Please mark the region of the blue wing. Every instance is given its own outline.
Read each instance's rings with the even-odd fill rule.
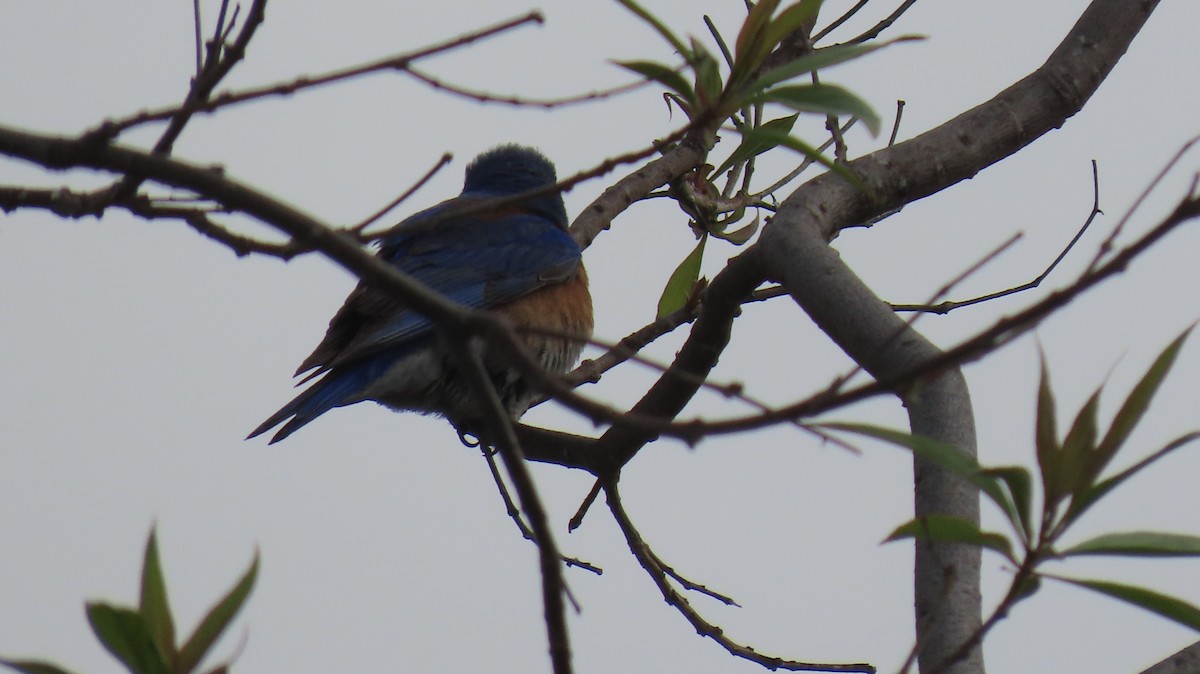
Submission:
[[[517,210],[464,217],[444,216],[448,212],[471,202],[465,195],[418,214],[398,226],[383,242],[379,257],[460,305],[476,309],[486,309],[507,303],[543,286],[568,280],[577,272],[581,259],[579,247],[564,230],[545,218]],[[325,339],[299,369],[297,374],[315,368],[320,372],[384,350],[396,348],[433,330],[432,322],[382,293],[359,285],[332,321]]]
[[[480,197],[463,195],[415,215],[401,223],[383,241],[379,257],[457,303],[475,309],[487,309],[507,303],[548,284],[570,280],[578,271],[581,255],[577,244],[560,226],[544,217],[514,208],[469,216],[456,216],[452,213]],[[297,374],[316,369],[308,378],[325,373],[324,377],[256,429],[251,438],[289,418],[294,417],[270,442],[276,442],[331,408],[364,400],[362,392],[392,364],[416,348],[428,348],[434,324],[383,293],[359,284],[332,320],[324,340],[300,367]]]

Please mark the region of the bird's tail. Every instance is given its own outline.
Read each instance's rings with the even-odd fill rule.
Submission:
[[[363,400],[362,392],[371,378],[370,368],[364,364],[330,372],[267,419],[248,435],[247,439],[256,437],[288,420],[272,438],[268,444],[273,444],[282,440],[317,417],[333,408],[348,405]]]

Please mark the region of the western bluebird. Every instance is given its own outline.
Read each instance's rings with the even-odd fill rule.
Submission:
[[[552,184],[557,180],[552,163],[535,149],[506,144],[481,154],[466,167],[464,189],[458,196],[407,218],[381,239],[380,258],[459,304],[504,315],[516,326],[556,331],[577,336],[577,340],[526,332],[522,340],[547,370],[562,373],[575,363],[593,326],[592,305],[579,247],[566,231],[567,217],[561,194],[554,192],[467,216],[454,214],[478,201],[509,196]],[[458,370],[455,358],[429,321],[386,294],[360,283],[331,321],[324,339],[295,372],[321,378],[255,429],[249,437],[257,436],[287,420],[270,442],[278,442],[331,408],[372,400],[397,410],[443,415],[456,424],[482,421],[484,408]],[[507,411],[515,418],[523,414],[537,394],[499,350],[484,350],[483,364]]]

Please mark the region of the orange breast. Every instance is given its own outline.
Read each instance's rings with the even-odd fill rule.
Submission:
[[[530,327],[569,333],[579,339],[573,340],[551,338],[544,335],[529,334],[524,337],[532,352],[538,355],[544,366],[554,371],[564,371],[573,365],[582,349],[583,341],[591,336],[594,324],[592,306],[586,271],[581,265],[575,277],[568,282],[546,286],[506,305],[501,310],[518,326]]]

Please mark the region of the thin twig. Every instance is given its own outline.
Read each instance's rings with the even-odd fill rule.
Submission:
[[[201,11],[200,0],[193,0],[194,26],[195,59],[196,65],[196,76],[199,76],[202,69],[202,53],[203,47]]]
[[[506,484],[495,461],[495,450],[482,443],[475,444],[480,450],[488,466],[491,475],[504,504],[506,513],[514,523],[524,539],[536,544],[538,539],[522,518],[520,510],[513,501]],[[576,567],[593,573],[597,575],[602,575],[603,571],[600,567],[577,558],[561,555],[561,560],[567,567]],[[580,606],[568,587],[564,586],[564,590],[576,613],[580,613]]]
[[[452,84],[421,71],[409,65],[404,70],[411,76],[435,89],[481,103],[496,103],[519,107],[528,107],[549,109],[603,100],[645,87],[650,84],[651,80],[643,79],[601,90],[592,91],[574,95],[555,98],[534,98],[509,94],[503,95]]]
[[[593,486],[578,508],[576,512],[568,522],[568,532],[575,531],[582,523],[584,518],[599,495],[602,488],[602,480],[597,479]]]
[[[1108,278],[1125,270],[1132,261],[1184,223],[1200,216],[1200,195],[1188,194],[1166,218],[1148,232],[1119,251],[1101,266],[1084,274],[1068,287],[1055,291],[1039,302],[1013,315],[1001,319],[920,366],[885,380],[877,380],[830,396],[826,391],[800,402],[779,408],[779,413],[789,418],[807,417],[878,395],[886,394],[927,376],[978,358],[1003,346],[1034,327],[1043,319]],[[679,433],[687,438],[692,433],[707,435],[738,432],[773,425],[781,420],[771,413],[709,422],[686,422],[677,424]],[[662,429],[659,433],[673,435],[673,430]]]
[[[1020,285],[965,300],[942,302],[938,304],[927,303],[923,305],[892,305],[896,311],[945,314],[956,309],[981,303],[1015,294],[1039,287],[1040,285],[1062,261],[1081,238],[1097,216],[1104,213],[1099,206],[1099,195],[1098,172],[1096,161],[1092,159],[1094,198],[1090,213],[1067,245],[1062,249],[1054,260],[1035,278]],[[1009,243],[1015,242],[1015,237]]]
[[[484,401],[485,423],[489,435],[499,448],[499,452],[517,494],[521,509],[526,513],[539,553],[539,564],[542,576],[542,591],[548,642],[554,674],[572,674],[570,645],[563,599],[565,583],[561,570],[561,557],[549,526],[548,517],[530,473],[510,418],[483,364],[482,356],[483,344],[478,338],[452,333],[446,335],[452,346],[463,374],[477,397]]]
[[[647,553],[651,555],[656,565],[669,577],[673,579],[685,589],[707,596],[725,605],[741,608],[740,603],[728,596],[710,589],[704,585],[691,580],[683,576],[672,567],[668,565],[655,553],[647,547]]]
[[[367,63],[327,72],[319,75],[299,77],[289,81],[233,92],[223,92],[214,96],[188,94],[188,99],[181,105],[140,112],[121,119],[106,121],[88,133],[89,137],[111,139],[128,129],[145,123],[191,115],[198,112],[212,112],[218,109],[264,97],[289,95],[304,90],[384,70],[407,70],[412,61],[461,47],[487,37],[531,23],[543,23],[543,16],[535,11],[521,16],[426,47]]]
[[[1106,255],[1112,251],[1115,242],[1132,216],[1140,207],[1150,194],[1183,157],[1187,153],[1200,141],[1200,135],[1189,140],[1178,150],[1137,198],[1118,222],[1112,231],[1101,244],[1094,258],[1087,268],[1089,272],[1095,270]]]
[[[804,171],[814,164],[816,160],[810,157],[806,157],[797,167],[775,183],[753,195],[753,198],[761,199],[772,194],[794,180]],[[843,134],[859,121],[857,117],[852,117],[839,130]],[[817,148],[817,152],[823,152],[833,145],[835,139],[831,138],[825,141]]]
[[[899,98],[896,103],[896,111],[892,130],[888,142],[887,147],[891,147],[895,144],[900,126],[903,112],[907,101]]]
[[[735,642],[727,636],[722,628],[705,620],[671,584],[667,572],[663,569],[655,555],[632,522],[621,501],[615,480],[609,480],[603,485],[610,509],[633,555],[654,582],[666,602],[678,611],[701,636],[711,638],[732,655],[757,663],[771,670],[875,673],[875,667],[865,663],[844,664],[804,662],[766,655],[751,647]]]
[[[349,231],[361,236],[364,229],[368,227],[411,196],[428,182],[439,170],[447,165],[454,157],[448,152],[442,155],[438,161],[426,173],[407,189],[392,201],[385,206],[352,227],[348,228]]]
[[[842,44],[857,44],[869,41],[875,38],[899,19],[917,0],[905,0],[893,13],[865,32],[847,41]]]
[[[830,24],[819,32],[812,38],[812,42],[815,43],[843,24],[852,17],[867,4],[871,0],[858,0],[858,2]]]

